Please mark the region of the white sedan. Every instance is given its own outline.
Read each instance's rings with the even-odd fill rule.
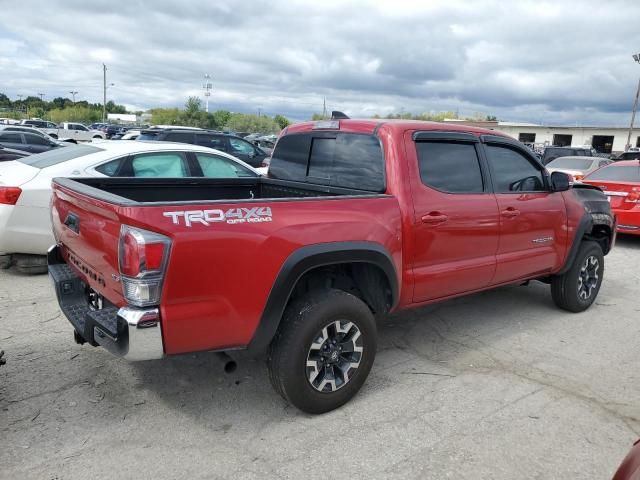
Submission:
[[[13,261],[20,271],[42,271],[45,265],[42,257],[54,242],[51,230],[50,213],[51,182],[54,177],[85,177],[89,176],[130,177],[194,177],[223,178],[256,177],[260,174],[247,164],[229,154],[208,148],[194,145],[163,142],[123,141],[113,141],[69,146],[15,160],[0,163],[0,264],[6,267]]]
[[[612,161],[608,159],[599,157],[575,156],[566,156],[564,157],[558,157],[546,165],[547,170],[551,173],[555,171],[559,171],[571,175],[575,181],[580,181],[588,174],[602,167],[612,163]]]

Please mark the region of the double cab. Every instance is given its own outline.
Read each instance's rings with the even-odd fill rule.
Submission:
[[[341,119],[297,124],[284,129],[276,143],[267,177],[226,179],[181,178],[175,179],[56,178],[53,183],[52,217],[55,242],[47,258],[61,309],[70,321],[78,342],[103,347],[130,360],[147,360],[191,352],[244,350],[266,352],[271,381],[276,391],[301,410],[318,414],[337,408],[353,397],[363,384],[375,360],[377,340],[375,317],[501,286],[535,280],[549,284],[553,301],[567,312],[582,312],[594,302],[603,281],[604,258],[615,242],[615,218],[603,193],[595,187],[571,184],[567,175],[558,171],[550,175],[528,149],[510,137],[484,129],[427,122]]]

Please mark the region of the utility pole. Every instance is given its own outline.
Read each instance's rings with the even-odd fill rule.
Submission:
[[[73,103],[75,107],[75,95],[78,94],[78,91],[69,91],[70,95],[71,94],[73,98]]]
[[[204,77],[205,82],[203,85],[205,100],[205,110],[207,114],[209,111],[209,98],[211,95],[212,85],[211,78],[209,74],[205,74]]]
[[[43,97],[46,95],[43,93],[39,93],[36,95],[40,96],[42,103],[43,101]]]
[[[102,118],[103,124],[106,120],[106,92],[107,88],[106,81],[106,74],[107,68],[105,64],[103,64],[103,113]]]
[[[322,118],[323,120],[326,119],[326,97],[323,97],[323,109]]]
[[[258,118],[262,117],[261,116],[261,107],[258,107]]]
[[[629,131],[628,136],[627,143],[625,147],[625,151],[628,151],[631,146],[631,138],[637,107],[638,101],[640,94],[640,80],[639,78],[638,86],[636,92],[632,113]],[[640,64],[640,54],[633,54],[633,58],[635,62]]]

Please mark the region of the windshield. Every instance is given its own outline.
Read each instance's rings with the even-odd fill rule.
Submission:
[[[104,150],[94,146],[86,145],[74,145],[63,148],[55,149],[42,153],[22,158],[17,161],[40,169],[52,166],[67,161],[84,156],[102,151]]]
[[[562,168],[578,170],[586,170],[590,168],[594,160],[566,157],[561,157],[554,160],[547,165],[548,168]]]
[[[591,180],[611,181],[620,182],[640,182],[640,164],[637,166],[621,166],[611,165],[600,169],[587,176],[586,179]]]

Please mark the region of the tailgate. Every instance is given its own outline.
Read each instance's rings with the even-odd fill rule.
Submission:
[[[54,235],[61,248],[62,254],[67,263],[74,268],[89,286],[117,306],[125,306],[121,285],[119,281],[118,250],[121,223],[118,213],[118,206],[79,193],[58,184],[54,180],[52,188],[52,223]]]

